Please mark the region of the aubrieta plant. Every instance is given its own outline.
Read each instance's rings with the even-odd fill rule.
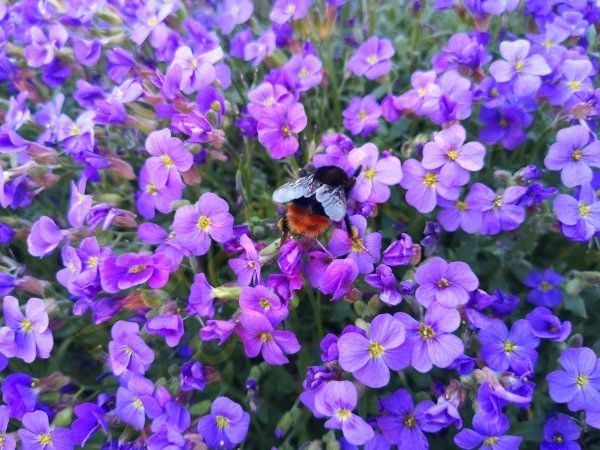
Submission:
[[[0,0],[0,450],[40,450],[367,449],[600,450],[600,141],[597,136],[600,113],[600,2],[591,0]],[[293,205],[275,204],[273,190],[298,178],[287,190]],[[346,213],[345,219],[333,223],[326,216],[329,207]],[[299,186],[315,174],[325,174],[316,185]],[[342,181],[322,181],[333,174]]]

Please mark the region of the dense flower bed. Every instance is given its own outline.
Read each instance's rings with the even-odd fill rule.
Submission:
[[[600,448],[600,308],[600,144],[595,135],[600,114],[598,75],[600,4],[597,0],[257,0],[191,1],[169,0],[20,0],[0,3],[0,283],[3,313],[0,323],[0,449],[63,450],[77,447],[111,449],[355,449],[516,449],[571,450]]]

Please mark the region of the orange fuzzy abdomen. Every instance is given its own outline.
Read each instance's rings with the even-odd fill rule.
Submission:
[[[322,235],[326,231],[330,224],[330,221],[327,217],[310,213],[306,208],[295,204],[289,204],[286,215],[289,229],[293,232],[291,233],[303,235],[310,238],[316,238]]]

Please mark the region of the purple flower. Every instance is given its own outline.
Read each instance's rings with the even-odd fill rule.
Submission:
[[[431,429],[426,418],[427,411],[434,405],[432,401],[428,400],[420,402],[415,408],[410,393],[405,389],[400,389],[380,401],[380,406],[384,413],[377,418],[377,423],[383,434],[387,442],[413,450],[427,450],[429,446],[427,439],[423,431],[437,431],[439,428],[437,426]]]
[[[534,311],[526,315],[526,319],[530,323],[533,334],[538,337],[541,338],[549,339],[556,342],[562,342],[571,334],[571,322],[567,321],[561,324],[560,319],[551,313],[553,312],[544,307],[536,307]]]
[[[389,314],[380,314],[373,319],[368,336],[354,332],[345,333],[339,339],[337,344],[339,351],[339,365],[346,371],[350,372],[360,381],[369,387],[376,388],[386,386],[390,379],[390,370],[400,370],[408,366],[410,361],[410,355],[402,345],[405,340],[405,330],[403,324]]]
[[[4,405],[0,405],[0,435],[2,446],[2,450],[14,450],[16,447],[16,442],[15,437],[11,434],[6,433],[10,417],[9,411],[8,407]]]
[[[551,269],[547,269],[544,271],[533,270],[523,281],[524,284],[532,289],[527,295],[527,300],[532,304],[549,308],[553,308],[557,306],[561,303],[563,296],[561,291],[557,287],[563,282],[563,277],[555,272]]]
[[[156,334],[165,337],[166,344],[170,347],[174,347],[177,346],[184,332],[183,321],[180,315],[176,314],[161,314],[153,317],[146,322],[146,328],[149,334]]]
[[[234,332],[236,328],[236,324],[231,321],[217,320],[208,320],[205,326],[199,330],[200,339],[204,341],[219,340],[219,345],[222,345],[230,336]]]
[[[143,374],[150,366],[154,359],[154,353],[146,344],[139,334],[139,325],[133,322],[119,321],[112,326],[111,335],[113,339],[109,343],[108,347],[109,349],[110,365],[114,374],[118,376],[128,372],[136,374]]]
[[[74,38],[73,47],[73,53],[79,63],[80,63],[84,66],[90,67],[95,65],[99,59],[101,54],[102,46],[101,42],[97,39],[92,40],[88,40],[80,38]]]
[[[276,0],[272,9],[269,15],[269,19],[276,24],[282,25],[293,19],[294,20],[300,19],[306,16],[308,10],[312,4],[312,0]]]
[[[61,230],[52,219],[46,216],[42,216],[34,223],[27,239],[28,250],[31,255],[38,257],[43,257],[53,252],[66,236],[66,231]]]
[[[39,383],[30,376],[22,373],[12,373],[5,378],[1,386],[3,400],[8,405],[10,416],[18,419],[22,418],[24,414],[35,410],[37,405],[39,394],[40,394]]]
[[[581,348],[568,348],[563,351],[559,359],[562,369],[551,372],[546,377],[549,387],[550,396],[556,403],[566,403],[570,411],[588,410],[597,410],[600,399],[600,362],[591,348],[583,347]]]
[[[261,266],[258,253],[254,244],[250,238],[245,233],[240,239],[240,246],[244,249],[245,254],[239,258],[233,258],[228,260],[228,264],[237,276],[237,281],[240,286],[246,286],[260,281]]]
[[[352,197],[360,202],[367,202],[384,203],[390,198],[390,190],[388,186],[398,184],[402,178],[402,170],[400,160],[388,153],[384,151],[384,157],[379,160],[379,152],[375,144],[367,143],[361,147],[355,148],[348,154],[348,159],[353,168],[363,167],[361,171],[357,177],[356,182],[351,192]]]
[[[163,187],[169,178],[174,178],[179,179],[179,173],[185,172],[191,168],[193,161],[191,153],[185,147],[182,141],[178,138],[172,137],[169,129],[163,129],[149,134],[146,140],[145,148],[152,156],[147,160],[145,164],[152,176],[154,182],[157,187]]]
[[[344,436],[351,444],[361,445],[375,436],[373,430],[361,417],[351,412],[356,408],[357,402],[357,394],[356,389],[352,383],[348,381],[330,381],[317,392],[314,400],[316,412],[322,416],[330,418],[325,423],[325,427],[329,429],[341,429]]]
[[[577,442],[581,434],[580,428],[575,420],[568,416],[563,414],[555,414],[548,418],[544,424],[543,435],[544,440],[540,445],[540,450],[580,450],[581,448]]]
[[[311,54],[304,55],[295,55],[285,64],[284,69],[291,77],[298,92],[304,92],[317,85],[321,82],[323,74],[322,69],[322,62],[315,56]]]
[[[562,225],[562,231],[565,236],[574,240],[581,241],[588,241],[600,228],[600,203],[594,190],[590,184],[583,184],[581,188],[577,199],[565,194],[558,195],[555,199],[553,205],[555,214]]]
[[[77,417],[73,422],[71,426],[71,435],[73,443],[83,447],[89,438],[90,439],[101,428],[106,435],[107,433],[107,423],[104,409],[100,406],[93,403],[85,402],[74,407],[74,412]]]
[[[402,300],[402,294],[398,289],[397,281],[390,267],[384,264],[382,264],[377,267],[376,272],[365,276],[365,282],[371,286],[379,290],[379,299],[384,303],[393,306],[399,304]]]
[[[24,54],[27,64],[31,67],[38,68],[50,64],[54,59],[56,51],[64,46],[69,36],[67,30],[61,25],[57,24],[50,27],[48,37],[46,37],[41,29],[36,26],[30,28],[31,43],[25,47]]]
[[[485,145],[492,145],[500,142],[503,147],[508,150],[513,150],[525,142],[526,136],[524,129],[530,126],[533,120],[531,116],[520,107],[516,105],[506,104],[496,108],[490,108],[482,107],[479,116],[482,126],[479,134],[479,138]]]
[[[44,301],[37,298],[29,299],[25,307],[25,315],[20,311],[18,299],[11,296],[5,296],[3,304],[3,313],[6,326],[0,329],[0,347],[3,354],[8,357],[17,357],[28,363],[34,362],[36,356],[43,359],[49,358],[54,344],[52,333],[48,327],[49,320]]]
[[[197,314],[202,317],[212,318],[214,315],[214,305],[213,287],[208,282],[205,275],[202,273],[194,275],[194,281],[191,286],[188,301],[188,311]]]
[[[354,135],[366,136],[376,130],[379,125],[378,119],[381,115],[381,109],[374,96],[368,95],[363,98],[354,97],[348,106],[343,112],[343,126],[347,129]]]
[[[150,380],[138,375],[131,375],[128,380],[126,388],[122,386],[118,388],[116,396],[116,405],[115,410],[119,419],[125,423],[139,430],[144,428],[146,415],[151,418],[157,417],[162,413],[162,409],[160,405],[154,397],[154,385]]]
[[[452,308],[466,304],[469,300],[469,293],[475,290],[479,286],[479,282],[469,265],[463,262],[453,262],[449,263],[438,257],[434,257],[418,268],[414,276],[416,281],[419,285],[415,294],[418,301],[426,307],[429,308],[434,301],[447,308]]]
[[[298,139],[294,135],[305,129],[307,123],[307,119],[303,105],[300,103],[295,103],[288,107],[276,106],[265,112],[258,122],[257,129],[259,142],[268,149],[270,155],[277,160],[295,154],[299,147]]]
[[[93,200],[91,195],[86,195],[85,190],[87,181],[87,177],[83,177],[76,183],[71,180],[71,190],[70,205],[68,215],[69,224],[74,227],[78,227],[83,225],[88,214],[91,209]]]
[[[413,242],[411,237],[407,233],[402,233],[400,239],[391,243],[385,251],[384,249],[382,263],[391,266],[400,266],[409,264],[416,256],[417,247]]]
[[[485,45],[490,38],[484,33],[473,32],[471,33],[458,33],[451,36],[445,48],[432,59],[433,68],[438,72],[444,72],[451,69],[457,70],[462,73],[470,74],[475,70],[486,64],[491,58],[485,49]]]
[[[327,267],[321,281],[320,290],[326,294],[332,294],[332,300],[337,300],[347,295],[352,290],[354,281],[357,277],[359,273],[359,269],[357,264],[353,259],[348,258],[344,259],[337,259],[331,262]]]
[[[156,253],[152,255],[131,253],[126,253],[118,256],[111,255],[104,259],[100,264],[100,270],[101,282],[103,290],[110,293],[115,293],[147,282],[150,287],[154,289],[158,289],[162,287],[167,283],[171,266],[169,259],[162,253]]]
[[[236,331],[244,345],[246,355],[251,358],[256,357],[260,352],[266,362],[273,365],[280,365],[289,362],[285,354],[293,354],[298,352],[301,348],[293,332],[276,330],[268,319],[263,314],[250,310],[245,310],[240,317],[241,328]]]
[[[188,361],[182,365],[180,375],[180,386],[183,391],[189,391],[194,390],[203,391],[207,383],[207,374],[208,370],[198,361]]]
[[[594,74],[594,69],[591,62],[586,59],[576,60],[568,59],[561,68],[562,70],[561,79],[559,83],[555,88],[549,99],[549,104],[565,107],[572,106],[577,100],[577,94],[583,91],[589,91],[593,89],[593,84],[589,77]]]
[[[182,46],[177,49],[167,72],[167,77],[171,71],[181,70],[181,74],[179,83],[179,87],[183,93],[188,94],[199,91],[212,83],[216,78],[216,72],[213,65],[223,58],[223,51],[219,46],[199,54],[194,54],[189,46]]]
[[[249,0],[225,0],[221,11],[217,17],[217,23],[219,27],[224,34],[230,34],[236,25],[243,24],[251,17],[254,10],[253,3]]]
[[[253,311],[258,312],[265,316],[270,322],[275,327],[284,320],[288,315],[288,309],[282,302],[278,295],[274,293],[271,289],[265,286],[260,285],[255,287],[243,287],[239,299],[239,304],[242,311]]]
[[[248,431],[250,420],[249,414],[242,409],[240,405],[225,397],[217,397],[212,404],[210,414],[204,416],[199,420],[197,430],[209,447],[214,448],[220,448],[233,449],[245,439]]]
[[[471,204],[474,210],[482,212],[482,216],[480,232],[486,235],[493,235],[518,228],[525,219],[526,214],[524,208],[516,204],[521,197],[525,194],[527,188],[520,186],[511,186],[504,191],[498,194],[493,192],[489,187],[481,183],[475,183],[471,188],[469,195]]]
[[[345,231],[341,229],[335,229],[329,242],[328,247],[333,256],[342,256],[349,253],[347,258],[352,260],[356,263],[360,273],[371,273],[374,268],[374,263],[378,261],[380,257],[381,241],[381,233],[377,232],[366,234],[367,222],[363,216],[359,215],[352,215],[349,220],[351,225],[350,235]]]
[[[173,10],[173,4],[158,4],[150,3],[143,4],[136,9],[136,21],[130,37],[132,41],[138,45],[142,45],[149,35],[152,33],[151,42],[156,43],[162,41],[161,36],[166,28],[163,22]]]
[[[275,85],[265,82],[248,92],[248,98],[250,102],[247,107],[250,114],[254,119],[259,120],[268,113],[268,111],[277,107],[277,105],[288,106],[294,102],[293,97],[286,88],[280,85]]]
[[[179,238],[182,246],[190,251],[194,255],[198,256],[203,255],[208,252],[211,242],[211,238],[216,241],[222,243],[226,242],[233,237],[233,218],[229,211],[229,206],[225,201],[216,195],[210,192],[202,195],[195,205],[188,205],[178,208],[175,214],[173,225],[173,229]]]
[[[418,371],[424,373],[429,371],[434,365],[443,368],[447,367],[464,352],[464,347],[463,343],[456,335],[450,334],[460,326],[461,318],[457,310],[445,308],[434,303],[426,312],[422,321],[418,322],[412,317],[405,313],[397,313],[393,316],[402,321],[406,329],[408,343],[411,350],[411,365]]]
[[[452,126],[434,134],[434,140],[426,144],[423,149],[423,155],[422,164],[425,169],[440,169],[440,176],[447,179],[452,179],[456,180],[456,184],[464,184],[468,181],[469,175],[469,171],[479,171],[483,166],[485,154],[485,149],[483,145],[478,142],[470,142],[465,144],[466,134],[465,129],[459,125],[452,125]]]
[[[444,73],[441,77],[438,82],[439,89],[431,92],[430,96],[426,99],[422,107],[422,111],[434,122],[441,125],[449,124],[455,121],[465,119],[471,115],[473,100],[473,95],[471,91],[471,83],[468,79],[463,77],[457,71],[451,70]]]
[[[450,200],[454,200],[458,199],[459,193],[459,188],[455,181],[454,177],[448,179],[447,175],[442,176],[439,170],[433,171],[424,169],[421,163],[415,159],[410,159],[404,162],[403,167],[404,176],[401,182],[401,186],[407,190],[406,197],[407,203],[414,207],[419,211],[423,213],[431,212],[435,208],[437,201],[437,196]]]
[[[252,61],[253,67],[258,67],[263,60],[275,50],[276,46],[276,37],[274,31],[266,31],[257,41],[248,43],[244,46],[243,55],[245,61]]]
[[[442,208],[439,212],[437,218],[441,227],[448,231],[456,231],[459,227],[464,231],[471,234],[478,232],[481,227],[482,213],[473,209],[472,198],[472,194],[470,190],[463,201],[459,200],[450,201],[442,198],[438,198],[438,205]]]
[[[145,218],[150,219],[154,218],[156,210],[164,214],[172,212],[172,203],[181,199],[185,185],[181,180],[178,174],[164,179],[161,185],[160,178],[160,172],[156,173],[152,171],[151,166],[146,163],[142,168],[139,175],[139,182],[140,190],[137,194],[136,199],[136,205],[138,210]]]
[[[572,187],[577,186],[591,182],[593,174],[591,167],[600,168],[600,141],[594,141],[590,143],[590,134],[588,130],[580,125],[578,125],[560,130],[557,135],[557,142],[551,146],[544,160],[546,167],[551,170],[560,170],[562,183],[568,187]]]
[[[73,443],[71,437],[71,433],[69,429],[50,426],[48,415],[44,412],[39,410],[27,413],[23,416],[22,423],[23,427],[18,432],[23,450],[69,450],[73,449]]]
[[[540,77],[551,73],[551,69],[541,55],[534,54],[530,54],[530,42],[522,39],[512,42],[505,41],[500,44],[500,53],[506,61],[496,61],[491,64],[490,69],[491,74],[497,82],[513,82],[514,91],[519,96],[533,95],[537,92],[541,85],[541,81]]]
[[[411,112],[420,115],[425,115],[433,112],[433,107],[434,103],[431,100],[440,96],[440,87],[436,84],[437,74],[433,71],[424,72],[420,71],[415,71],[411,76],[411,81],[412,89],[399,96],[394,99],[394,105],[399,111]]]
[[[528,321],[522,319],[518,320],[514,323],[509,331],[503,321],[499,319],[494,319],[484,328],[479,331],[478,335],[478,339],[482,346],[480,353],[485,362],[492,370],[499,371],[505,371],[512,367],[514,369],[516,364],[521,364],[524,362],[529,362],[533,368],[537,362],[538,356],[536,349],[541,341],[533,334],[531,326]]]
[[[376,36],[372,36],[363,43],[355,52],[348,62],[348,68],[357,76],[363,75],[370,80],[374,80],[387,74],[392,69],[391,59],[395,53],[392,43],[386,39],[380,39]]]
[[[455,436],[454,441],[457,446],[463,449],[473,449],[477,447],[482,450],[518,450],[523,439],[521,436],[515,436],[505,435],[509,428],[509,424],[508,420],[490,420],[488,415],[480,414],[476,414],[473,419],[473,429],[466,428],[462,430]]]

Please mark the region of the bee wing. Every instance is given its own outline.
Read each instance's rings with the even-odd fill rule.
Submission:
[[[322,206],[327,216],[333,221],[337,222],[342,220],[346,214],[346,195],[344,190],[344,186],[339,186],[323,185],[316,190],[316,199]]]
[[[286,203],[302,197],[311,197],[317,190],[320,185],[318,181],[314,179],[314,174],[313,174],[297,179],[287,183],[275,190],[272,196],[273,201],[277,203]]]

